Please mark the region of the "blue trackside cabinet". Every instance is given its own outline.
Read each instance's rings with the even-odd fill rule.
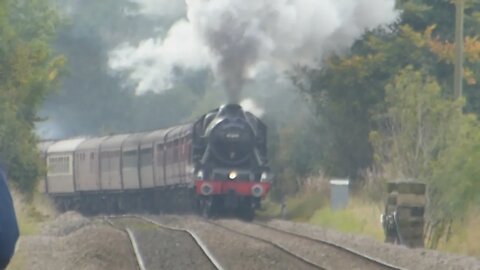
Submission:
[[[345,179],[335,179],[330,181],[331,198],[330,199],[331,208],[335,210],[344,208],[347,206],[349,198],[349,180]]]

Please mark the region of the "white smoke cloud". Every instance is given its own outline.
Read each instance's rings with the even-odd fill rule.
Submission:
[[[260,118],[262,117],[264,113],[264,109],[260,108],[253,99],[249,98],[246,98],[240,102],[240,104],[244,110],[251,112],[251,113]]]
[[[130,0],[130,2],[137,4],[140,8],[139,12],[143,14],[154,16],[173,18],[177,18],[183,16],[184,16],[186,7],[185,2],[181,0]]]
[[[115,70],[125,70],[130,72],[130,79],[137,83],[137,92],[148,90],[158,91],[170,85],[172,77],[172,71],[176,67],[197,69],[208,67],[214,71],[217,79],[223,83],[230,102],[239,102],[245,78],[255,76],[257,66],[261,63],[269,62],[276,71],[281,72],[295,64],[300,64],[313,66],[318,64],[325,55],[347,49],[367,30],[394,22],[398,15],[395,9],[395,0],[218,0],[186,0],[186,17],[173,25],[165,39],[150,39],[137,46],[123,46],[111,54],[110,66]],[[154,2],[145,0],[137,1]]]
[[[175,67],[184,67],[194,69],[199,69],[208,67],[210,58],[208,50],[199,40],[190,23],[185,20],[180,20],[173,25],[168,32],[165,39],[150,39],[143,41],[136,47],[127,44],[123,44],[110,54],[109,65],[112,69],[119,71],[130,71],[130,79],[137,83],[136,92],[140,94],[150,90],[158,92],[162,91],[171,87]]]

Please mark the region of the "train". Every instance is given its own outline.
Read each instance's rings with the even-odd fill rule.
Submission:
[[[74,210],[87,214],[151,211],[155,212],[193,210],[206,217],[233,214],[248,220],[252,219],[269,191],[272,181],[267,155],[267,127],[260,119],[237,104],[226,104],[203,115],[192,122],[155,131],[96,137],[79,137],[62,140],[42,141],[38,146],[41,157],[47,168],[45,177],[41,182],[41,189],[52,198],[55,204],[61,211]]]

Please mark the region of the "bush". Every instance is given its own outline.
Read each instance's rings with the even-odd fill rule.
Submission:
[[[326,207],[316,210],[313,216],[309,219],[309,223],[342,232],[367,235],[379,240],[383,240],[384,236],[382,227],[380,221],[381,208],[379,205],[362,200],[358,198],[352,198],[347,207],[347,208],[340,210],[333,210],[328,207]]]

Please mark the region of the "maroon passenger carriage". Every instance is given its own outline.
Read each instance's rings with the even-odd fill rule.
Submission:
[[[192,123],[145,133],[139,133],[90,138],[78,138],[53,142],[44,142],[39,145],[41,156],[45,159],[48,169],[43,186],[46,193],[52,196],[61,210],[74,209],[88,213],[147,210],[174,210],[186,205],[192,205],[205,216],[220,215],[227,213],[234,213],[247,219],[253,219],[254,210],[260,206],[260,202],[266,195],[270,187],[266,145],[266,127],[259,119],[236,104],[223,106],[204,115]]]

